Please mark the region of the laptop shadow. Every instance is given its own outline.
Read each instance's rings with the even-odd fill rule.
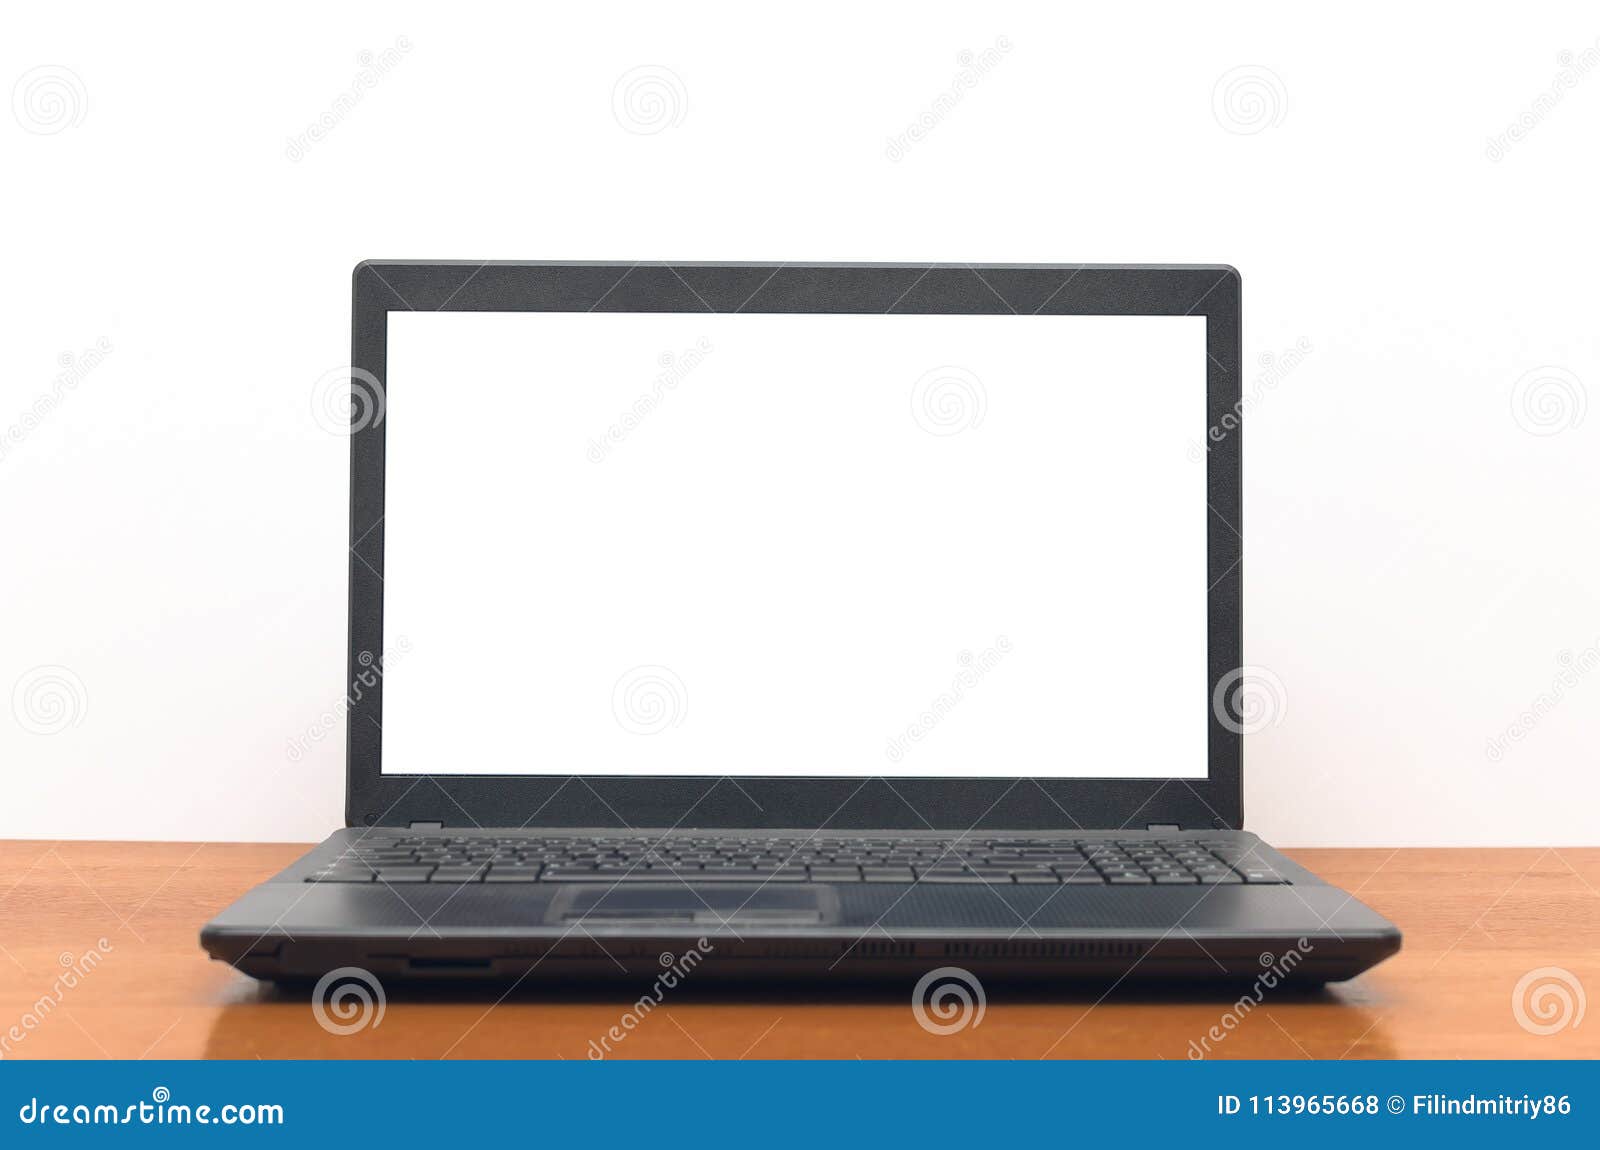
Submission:
[[[593,1058],[588,1043],[639,1022],[649,1033],[618,1048],[629,1057],[737,1057],[753,1049],[758,1057],[795,1058],[997,1057],[1192,1058],[1211,1027],[1248,1026],[1251,1036],[1216,1046],[1222,1057],[1303,1057],[1303,1051],[1283,1031],[1321,1036],[1313,1045],[1327,1057],[1360,1049],[1360,1057],[1393,1057],[1382,1019],[1364,993],[1314,986],[1279,985],[1261,999],[1259,986],[1218,982],[1119,984],[983,979],[980,1011],[970,1033],[977,1045],[938,1041],[941,1004],[964,1017],[973,1009],[958,999],[929,998],[920,1012],[912,1003],[916,979],[796,981],[687,980],[652,1004],[649,978],[609,981],[385,981],[370,998],[317,995],[313,984],[239,984],[213,1020],[206,1046],[208,1058]],[[776,1039],[764,1038],[774,1026],[782,1032]]]
[[[652,985],[648,977],[620,977],[604,979],[489,979],[477,980],[416,978],[383,982],[389,1004],[504,1003],[581,1005],[629,1004]],[[1245,992],[1255,993],[1255,984],[1247,980],[1146,981],[1009,979],[984,978],[983,986],[989,1002],[1019,1005],[1128,1004],[1231,1004]],[[917,980],[892,978],[805,980],[724,978],[716,981],[685,982],[673,989],[673,1000],[685,1004],[819,1006],[853,1004],[901,1004],[907,1001]],[[247,1003],[262,1004],[309,1003],[316,988],[310,980],[259,984]],[[1284,984],[1271,991],[1274,1002],[1340,1005],[1343,1001],[1335,986]],[[245,1001],[234,1006],[247,1010]]]

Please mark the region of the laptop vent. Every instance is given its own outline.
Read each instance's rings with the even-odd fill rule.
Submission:
[[[913,957],[917,951],[917,945],[912,942],[894,942],[865,940],[841,948],[841,955],[871,959]]]
[[[983,959],[1029,959],[1138,959],[1149,949],[1145,944],[1134,942],[1096,941],[1052,941],[1023,939],[990,941],[949,942],[942,945],[942,954],[948,958]]]
[[[916,959],[921,960],[1136,960],[1148,954],[1148,943],[1113,941],[1054,941],[1024,938],[1011,940],[931,941],[860,940],[853,942],[793,940],[729,941],[719,944],[712,957],[808,960],[835,960],[849,962]],[[497,949],[501,957],[541,956],[551,959],[591,959],[628,962],[646,959],[654,966],[662,950],[661,945],[608,939],[603,947],[589,940],[567,938],[552,949],[550,944],[509,943]]]

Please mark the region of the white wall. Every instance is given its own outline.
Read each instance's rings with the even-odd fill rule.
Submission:
[[[5,232],[0,583],[2,835],[314,839],[341,820],[341,729],[287,756],[343,694],[345,444],[312,414],[320,378],[348,360],[349,270],[360,257],[1232,262],[1244,271],[1247,363],[1276,358],[1246,413],[1247,656],[1283,686],[1248,745],[1248,822],[1281,843],[1598,843],[1600,413],[1584,411],[1600,376],[1594,197],[1600,117],[1600,22],[1591,3],[1549,4],[1494,18],[1370,3],[1315,17],[1263,2],[1211,19],[1192,8],[985,4],[708,9],[694,20],[657,6],[284,5],[246,15],[211,7],[155,19],[140,6],[64,2],[11,11],[0,55],[14,115],[0,118]],[[665,106],[629,105],[617,82],[640,65]],[[890,143],[934,107],[924,139]],[[290,143],[327,112],[325,138]],[[1526,113],[1521,139],[1490,143]]]

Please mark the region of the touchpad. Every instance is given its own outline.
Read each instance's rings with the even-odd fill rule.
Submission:
[[[609,889],[574,885],[564,886],[550,907],[548,922],[568,925],[580,922],[696,925],[700,926],[783,925],[810,926],[837,922],[840,916],[837,894],[830,886],[745,886],[695,887],[624,883]]]

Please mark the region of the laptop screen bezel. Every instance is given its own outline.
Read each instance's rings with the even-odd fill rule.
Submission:
[[[381,391],[382,405],[351,412],[348,682],[362,684],[350,693],[347,717],[346,824],[359,827],[439,823],[449,827],[965,829],[1142,829],[1147,826],[1238,827],[1242,821],[1242,736],[1212,706],[1212,687],[1242,665],[1241,293],[1239,273],[1227,265],[1045,265],[419,261],[371,261],[353,271],[352,377]],[[552,763],[550,774],[382,774],[382,676],[372,669],[383,647],[385,424],[373,414],[390,403],[386,378],[388,314],[406,310],[521,312],[539,311],[1002,314],[1205,316],[1206,326],[1207,426],[1194,428],[1194,441],[1205,448],[1207,515],[1207,683],[1196,685],[1194,705],[1208,709],[1208,770],[1206,778],[982,778],[770,777],[759,772],[665,777],[569,775]],[[540,734],[532,715],[483,715],[522,743],[537,743]]]

